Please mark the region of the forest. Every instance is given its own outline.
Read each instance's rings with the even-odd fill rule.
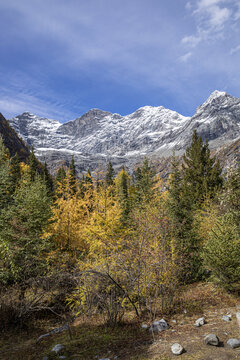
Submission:
[[[146,316],[154,320],[158,314],[169,314],[176,306],[178,296],[183,286],[200,281],[214,283],[230,292],[236,293],[240,292],[240,167],[230,168],[223,173],[219,163],[210,153],[208,143],[204,143],[195,131],[190,145],[186,150],[181,162],[173,153],[171,171],[167,179],[161,179],[147,158],[130,174],[123,168],[116,174],[110,161],[102,172],[91,174],[90,171],[78,179],[73,157],[69,168],[61,166],[54,178],[50,175],[46,165],[40,165],[32,150],[28,163],[20,163],[16,155],[11,158],[1,139],[0,146],[0,326],[4,331],[12,326],[21,328],[38,317],[57,316],[68,313],[71,318],[100,315],[107,326],[114,326],[123,321],[127,313],[133,313],[135,318]]]

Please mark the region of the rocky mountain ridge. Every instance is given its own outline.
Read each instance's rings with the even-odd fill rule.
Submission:
[[[20,160],[20,161],[24,161],[26,162],[30,154],[30,152],[28,148],[25,144],[19,137],[14,129],[10,126],[8,122],[0,112],[0,136],[2,137],[4,145],[8,148],[10,155],[13,156],[17,154]]]
[[[211,149],[236,141],[240,136],[240,99],[233,97],[225,92],[214,91],[206,101],[198,107],[193,117],[186,117],[174,111],[167,109],[162,106],[157,107],[147,106],[142,107],[133,113],[126,116],[115,114],[97,109],[93,109],[76,119],[63,124],[58,121],[44,118],[26,112],[9,120],[10,124],[29,146],[33,146],[39,159],[47,162],[53,172],[61,161],[68,164],[73,154],[79,172],[89,169],[96,170],[103,167],[110,158],[115,166],[126,165],[131,169],[142,160],[144,156],[161,158],[170,156],[174,150],[177,154],[181,154],[190,143],[193,130],[196,129],[203,140],[207,140]]]

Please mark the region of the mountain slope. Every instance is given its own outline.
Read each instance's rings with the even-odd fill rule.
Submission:
[[[109,158],[117,166],[126,165],[132,168],[145,156],[170,156],[173,150],[178,154],[182,153],[191,141],[192,132],[195,128],[199,135],[205,140],[209,141],[210,149],[236,140],[240,135],[240,99],[231,96],[224,92],[214,91],[202,105],[198,107],[195,114],[191,117],[185,117],[172,110],[166,109],[161,106],[157,107],[147,106],[140,108],[130,115],[124,116],[97,109],[92,109],[82,116],[76,119],[63,124],[57,121],[39,117],[27,112],[9,120],[11,124],[28,145],[33,145],[39,158],[52,166],[52,170],[56,167],[60,160],[69,163],[71,156],[74,155],[78,170],[85,170],[89,167],[92,171],[100,168]]]
[[[20,161],[26,161],[30,153],[28,148],[24,143],[19,137],[13,128],[9,125],[8,121],[4,118],[2,114],[0,112],[0,135],[3,139],[3,141],[5,145],[9,150],[11,156],[13,156],[16,154],[18,154]]]

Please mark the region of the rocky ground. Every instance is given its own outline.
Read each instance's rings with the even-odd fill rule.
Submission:
[[[156,333],[148,330],[153,321],[146,318],[140,321],[132,318],[130,313],[123,325],[110,328],[104,327],[101,318],[87,319],[77,319],[71,327],[72,331],[72,340],[67,330],[57,334],[53,332],[50,336],[44,337],[37,342],[38,337],[46,333],[51,325],[53,329],[54,323],[37,321],[33,330],[3,333],[0,340],[0,360],[6,360],[65,359],[93,359],[125,360],[129,359],[136,360],[169,360],[177,357],[172,353],[171,347],[175,342],[183,346],[185,350],[178,358],[184,360],[223,360],[240,359],[240,348],[232,349],[226,342],[231,338],[240,339],[240,328],[235,315],[240,310],[240,299],[236,296],[230,295],[212,285],[206,284],[196,284],[185,289],[179,300],[176,311],[170,315],[159,314],[158,320],[164,317],[169,325],[169,329]],[[204,339],[209,334],[215,334],[219,339],[219,346],[213,346],[205,344]],[[57,344],[63,344],[63,349],[57,354],[50,350]],[[204,316],[206,323],[199,327],[195,326],[196,319]],[[225,315],[232,315],[230,322],[221,318]]]

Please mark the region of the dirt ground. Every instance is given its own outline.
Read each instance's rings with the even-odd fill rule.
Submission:
[[[182,360],[221,360],[240,359],[240,349],[231,349],[227,344],[227,340],[231,338],[236,338],[240,339],[240,329],[237,323],[235,314],[237,310],[235,306],[234,308],[223,308],[215,311],[211,310],[203,312],[207,323],[200,327],[195,327],[194,324],[198,317],[194,316],[182,316],[177,319],[177,324],[173,324],[170,320],[171,328],[168,330],[155,337],[155,341],[148,349],[148,356],[146,359],[174,359],[177,357],[171,353],[171,345],[175,343],[180,343],[184,348],[186,352],[179,356]],[[218,347],[207,345],[204,342],[204,337],[211,333],[216,334],[220,341],[220,346]],[[228,314],[232,314],[232,320],[229,322],[222,320],[222,315],[226,315]]]
[[[96,318],[90,321],[79,319],[72,325],[73,339],[69,339],[69,334],[66,332],[45,338],[39,343],[35,343],[38,337],[57,325],[50,322],[36,323],[34,330],[4,333],[0,334],[0,360],[42,360],[46,354],[49,360],[60,359],[51,353],[51,348],[59,342],[65,346],[64,354],[68,360],[96,360],[106,358],[113,360],[165,360],[176,359],[176,356],[171,353],[171,344],[180,343],[186,351],[177,358],[184,360],[223,360],[240,359],[240,349],[231,349],[227,344],[227,340],[231,338],[240,338],[240,328],[237,323],[236,312],[240,311],[240,298],[226,293],[209,284],[194,284],[183,291],[184,296],[180,299],[174,314],[164,315],[159,314],[157,320],[164,316],[171,328],[154,336],[147,330],[141,328],[142,323],[150,325],[151,321],[147,318],[141,321],[129,318],[125,324],[112,328],[108,328]],[[211,333],[216,334],[220,341],[220,346],[216,347],[204,344],[204,337]],[[204,315],[207,323],[198,328],[194,326],[195,321]],[[222,316],[232,314],[232,320],[228,322],[222,320]]]

